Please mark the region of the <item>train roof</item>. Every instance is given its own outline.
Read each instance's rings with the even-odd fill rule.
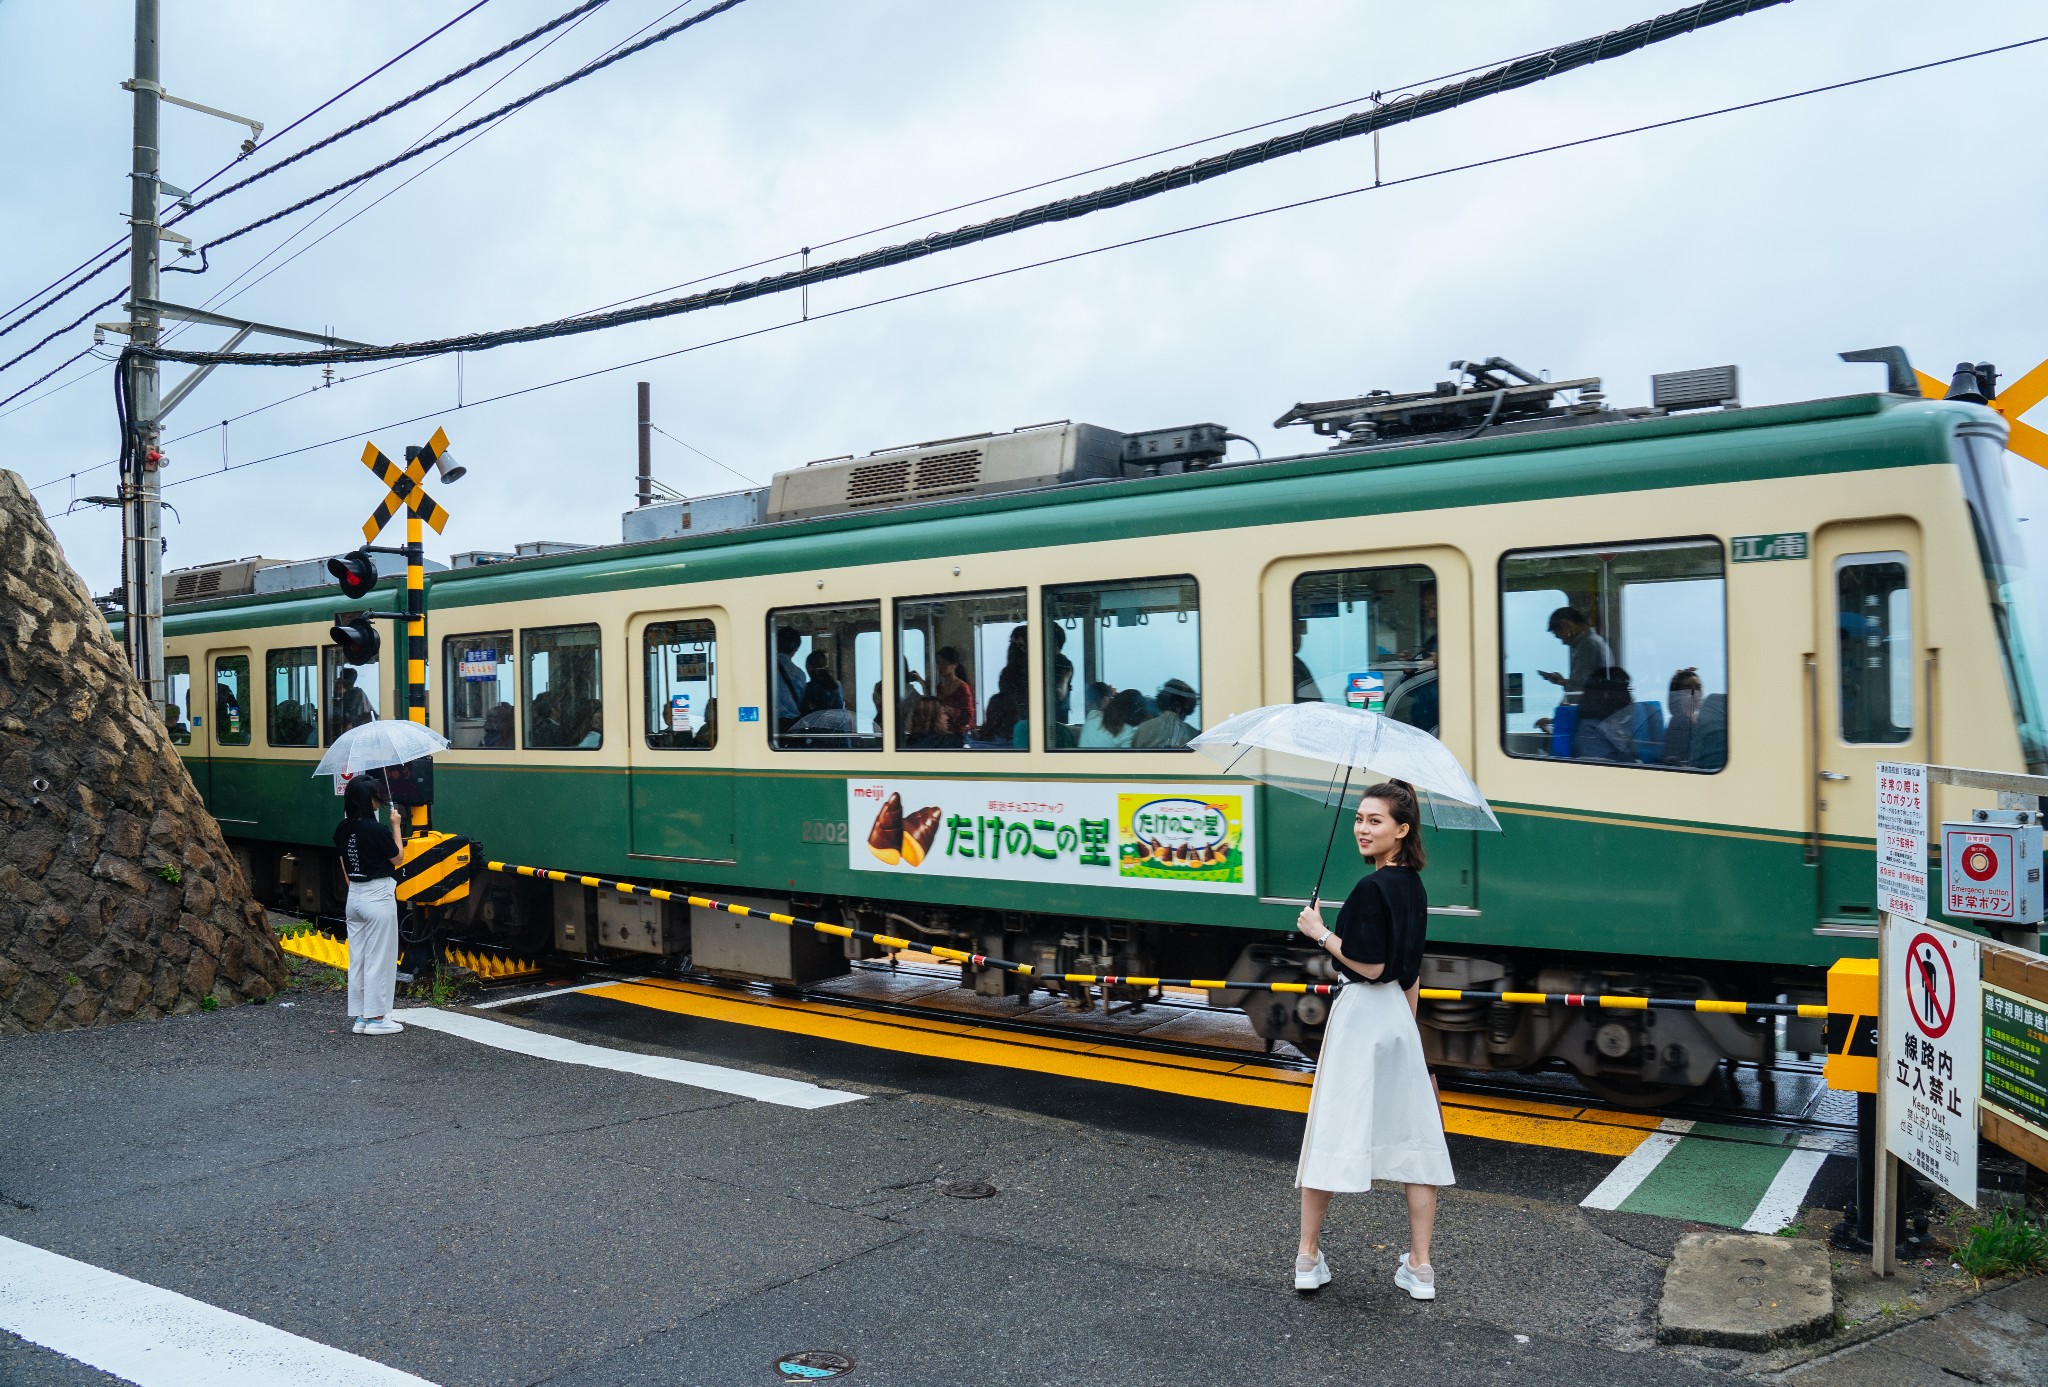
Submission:
[[[1323,451],[1152,477],[1114,478],[763,524],[685,538],[609,546],[433,574],[434,610],[882,561],[981,554],[1106,539],[1684,486],[1908,466],[1947,461],[1949,437],[1959,422],[1996,420],[1978,406],[1884,394],[1864,394],[1702,413],[1633,416],[1588,427]],[[183,603],[166,613],[168,632],[199,632],[327,620],[342,598],[330,588]]]

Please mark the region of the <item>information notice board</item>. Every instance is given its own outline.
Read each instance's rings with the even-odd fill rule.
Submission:
[[[1983,1101],[2048,1141],[2048,1005],[1986,983],[1982,988],[1983,1066]]]
[[[1877,904],[1879,911],[1917,921],[1926,920],[1928,903],[1927,849],[1928,835],[1928,794],[1925,764],[1880,762],[1877,766],[1876,806]]]
[[[1885,920],[1881,961],[1880,1135],[1886,1149],[1968,1206],[1977,1204],[1978,1105],[1983,1087],[1980,1036],[1974,1027],[1981,1013],[1981,959],[1978,939],[1958,931],[1893,915]]]

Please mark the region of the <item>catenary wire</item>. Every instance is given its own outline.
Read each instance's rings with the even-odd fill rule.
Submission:
[[[751,485],[759,485],[758,480],[721,461],[699,448],[671,434],[660,426],[650,421],[649,426],[651,430],[731,473]]]
[[[81,359],[94,353],[92,347],[88,346],[73,356],[61,362],[38,378],[5,397],[0,397],[0,406],[4,406],[35,388]]]
[[[883,306],[1192,233],[1431,180],[1757,109],[2047,42],[2045,36],[1900,69],[1505,154],[1227,216],[950,281],[770,325],[549,380],[463,404],[459,409],[477,408],[593,378]],[[359,439],[364,436],[445,416],[450,410],[437,410],[398,419],[235,464],[236,471]],[[39,482],[32,490],[44,489],[96,468]],[[220,475],[211,473],[164,484],[166,489]]]
[[[998,218],[812,266],[644,305],[528,326],[390,346],[305,352],[191,352],[148,347],[149,355],[192,363],[293,366],[442,355],[598,331],[732,304],[851,277],[1038,227],[1133,203],[1377,130],[1425,118],[1504,91],[1511,91],[1783,2],[1779,0],[1702,0],[1698,4],[1589,39],[1572,42],[1422,94],[1103,188],[1046,203]]]
[[[269,146],[312,117],[355,91],[487,4],[489,0],[478,1],[380,66],[256,145],[254,149],[223,166],[197,185],[192,191],[196,192],[220,178],[255,151]],[[4,336],[125,257],[124,239],[118,239],[94,254],[110,257],[93,266],[91,257],[61,274],[48,285],[1,313],[0,317],[15,313],[39,295],[47,293],[70,275],[85,270],[83,275],[20,318],[0,326],[0,336]],[[167,225],[183,219],[183,214],[177,214]]]

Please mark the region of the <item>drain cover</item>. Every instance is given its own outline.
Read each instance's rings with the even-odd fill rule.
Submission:
[[[775,1362],[775,1370],[781,1380],[788,1382],[806,1382],[835,1377],[851,1372],[856,1364],[851,1356],[831,1350],[804,1350],[783,1355]]]
[[[994,1196],[997,1192],[995,1187],[983,1181],[971,1180],[960,1180],[941,1183],[939,1189],[942,1194],[956,1199],[984,1199]]]

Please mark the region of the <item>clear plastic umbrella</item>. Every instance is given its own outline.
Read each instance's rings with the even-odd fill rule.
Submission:
[[[1232,716],[1189,742],[1231,772],[1304,796],[1338,811],[1332,822],[1331,843],[1351,785],[1401,779],[1415,789],[1421,821],[1434,828],[1501,831],[1499,823],[1463,766],[1443,743],[1425,731],[1377,713],[1320,702],[1266,706]],[[1314,896],[1318,899],[1323,872],[1319,870]],[[1327,868],[1329,844],[1322,863]]]
[[[321,759],[311,774],[350,777],[372,770],[405,764],[424,756],[430,756],[450,745],[446,737],[423,725],[401,720],[379,720],[362,725],[341,734]]]

